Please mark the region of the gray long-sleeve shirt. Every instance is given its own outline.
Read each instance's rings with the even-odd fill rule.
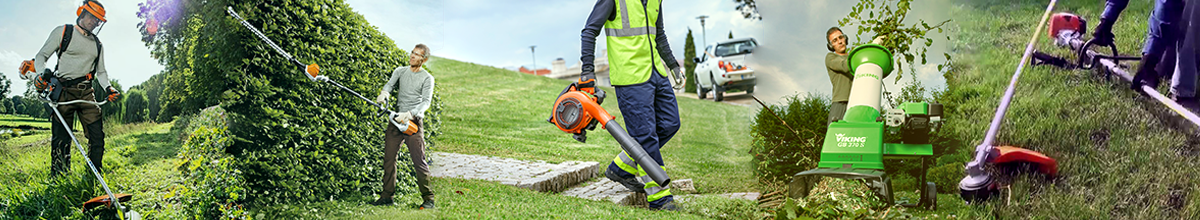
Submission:
[[[409,66],[402,66],[395,69],[391,75],[387,83],[383,87],[380,93],[392,93],[393,85],[397,86],[395,96],[397,100],[397,111],[402,112],[406,111],[411,113],[415,117],[420,118],[424,118],[424,112],[429,109],[432,99],[433,88],[435,87],[434,77],[422,68],[417,72],[412,72]]]
[[[615,0],[598,0],[587,20],[584,28],[581,34],[582,41],[581,58],[581,70],[584,72],[592,72],[594,69],[594,55],[596,38],[606,22],[610,19],[615,18],[616,4]],[[672,53],[663,26],[661,11],[656,22],[657,33],[655,41],[660,57],[667,65],[667,67],[673,69],[679,66]],[[665,72],[671,70],[658,70]],[[644,5],[646,0],[642,0]]]
[[[86,35],[76,29],[67,31],[73,31],[71,41],[63,55],[59,54],[58,66],[55,76],[65,80],[74,79],[85,76],[93,70],[93,65],[98,57],[99,64],[95,64],[95,72],[94,76],[95,80],[99,81],[101,88],[111,87],[105,66],[104,52],[97,49],[97,38],[93,35]],[[34,58],[34,68],[39,71],[43,69],[47,60],[52,55],[58,51],[63,36],[65,25],[56,28],[51,32],[49,37]]]

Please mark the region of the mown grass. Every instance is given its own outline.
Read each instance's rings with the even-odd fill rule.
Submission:
[[[1013,180],[1010,197],[1005,196],[962,210],[962,215],[1006,219],[1200,219],[1200,192],[1195,191],[1200,180],[1195,177],[1200,149],[1193,129],[1172,126],[1182,119],[1158,103],[1142,97],[1128,88],[1128,84],[1115,78],[1108,80],[1091,71],[1065,70],[1050,66],[1028,66],[1020,79],[1015,96],[1003,124],[996,144],[1017,146],[1039,151],[1058,160],[1060,177],[1049,181],[1022,175]],[[1045,8],[1045,1],[972,1],[955,6],[951,14],[966,15],[954,18],[961,27],[954,49],[962,58],[955,65],[955,72],[946,76],[951,89],[949,96],[957,100],[948,111],[949,130],[969,143],[977,144],[982,140],[993,113],[1038,19]],[[1138,54],[1146,32],[1146,22],[1153,3],[1145,1],[1132,1],[1114,28],[1117,45],[1126,54]],[[1093,30],[1104,7],[1103,2],[1060,1],[1055,11],[1073,12],[1091,20],[1089,30]],[[1036,47],[1040,50],[1068,57],[1069,51],[1054,46],[1044,37]]]
[[[44,118],[34,118],[23,115],[0,114],[0,128],[22,128],[27,129],[31,128],[36,129],[50,129],[50,121]]]
[[[545,120],[550,116],[553,103],[557,96],[571,81],[535,76],[492,67],[446,59],[434,59],[430,65],[438,72],[435,76],[444,101],[442,145],[433,150],[460,153],[484,155],[556,162],[575,160],[600,162],[606,166],[621,149],[608,132],[600,128],[589,132],[587,143],[580,143]],[[730,105],[686,98],[678,98],[682,127],[662,150],[668,173],[675,179],[693,179],[696,187],[701,193],[750,192],[758,189],[751,162],[752,157],[747,153],[752,141],[749,130],[750,113],[747,107]],[[621,123],[625,124],[612,88],[605,88],[609,96],[601,105]]]
[[[2,146],[6,153],[0,156],[0,192],[0,217],[5,218],[87,219],[94,218],[110,219],[115,217],[110,210],[91,211],[87,213],[79,213],[82,202],[105,193],[98,184],[89,183],[95,179],[75,147],[71,146],[72,161],[71,172],[63,177],[49,179],[49,133],[42,133],[10,140]],[[106,180],[114,193],[128,193],[134,195],[133,200],[123,204],[147,217],[166,219],[179,218],[180,214],[173,208],[175,203],[170,196],[172,187],[178,184],[178,173],[175,169],[174,152],[177,145],[169,131],[171,124],[144,123],[138,124],[115,125],[107,128],[106,151],[104,159]],[[86,139],[78,132],[76,136],[86,146]]]

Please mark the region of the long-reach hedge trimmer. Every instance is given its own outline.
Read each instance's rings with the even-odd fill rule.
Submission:
[[[615,117],[610,115],[600,105],[606,96],[602,89],[595,89],[593,93],[579,89],[576,81],[562,91],[555,101],[551,117],[547,121],[553,124],[564,132],[573,134],[573,138],[580,142],[586,142],[586,130],[594,130],[598,122],[613,136],[623,149],[647,174],[650,178],[661,186],[667,186],[671,180],[666,173],[648,153],[615,121]]]
[[[301,62],[289,53],[284,50],[238,14],[234,11],[232,7],[227,7],[227,12],[236,19],[256,36],[280,54],[297,66],[304,69],[306,74],[304,74],[309,80],[316,81],[327,82],[357,97],[378,108],[382,114],[388,114],[387,121],[401,130],[402,133],[411,135],[418,131],[417,125],[411,121],[398,122],[392,119],[400,114],[390,110],[383,104],[377,103],[363,96],[359,93],[342,85],[339,83],[323,75],[319,75],[320,71],[318,64],[305,64]]]

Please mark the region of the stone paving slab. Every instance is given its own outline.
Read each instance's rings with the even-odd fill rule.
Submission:
[[[438,177],[488,180],[541,192],[561,192],[567,188],[588,180],[598,175],[599,162],[569,161],[557,164],[553,164],[542,161],[524,161],[510,158],[506,158],[438,152],[433,152],[429,155],[437,161],[429,166],[433,176]]]
[[[585,183],[573,188],[568,189],[561,194],[565,195],[599,201],[608,201],[623,205],[639,207],[648,207],[645,193],[637,193],[630,191],[623,186],[606,178],[598,178],[598,180]]]

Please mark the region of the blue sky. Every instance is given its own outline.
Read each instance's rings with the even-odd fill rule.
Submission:
[[[509,68],[522,66],[531,67],[534,62],[529,46],[536,45],[537,68],[548,67],[556,58],[563,58],[569,66],[578,62],[580,55],[580,34],[587,17],[595,4],[596,0],[540,0],[506,1],[476,0],[414,1],[407,0],[391,1],[347,0],[351,6],[406,50],[419,42],[428,44],[436,56],[494,66]],[[742,19],[732,0],[676,1],[664,1],[664,25],[673,51],[678,59],[682,59],[684,42],[688,27],[695,31],[696,44],[702,44],[700,23],[695,17],[702,15],[710,16],[706,23],[710,40],[723,39],[732,31],[736,37],[757,36],[761,25],[756,21]],[[429,22],[413,26],[412,19],[419,19]],[[604,48],[602,34],[596,49]]]
[[[41,0],[35,1],[13,0],[0,0],[0,16],[0,66],[0,70],[13,84],[8,96],[25,92],[25,81],[18,78],[17,68],[21,60],[31,59],[45,42],[54,28],[61,25],[75,22],[75,10],[83,2],[79,0]],[[118,80],[125,89],[142,82],[163,69],[150,55],[149,49],[140,41],[140,33],[135,25],[140,21],[136,16],[137,4],[145,0],[101,0],[106,8],[108,21],[98,35],[104,45],[107,70],[110,78]],[[48,65],[52,67],[56,56],[52,56]]]

